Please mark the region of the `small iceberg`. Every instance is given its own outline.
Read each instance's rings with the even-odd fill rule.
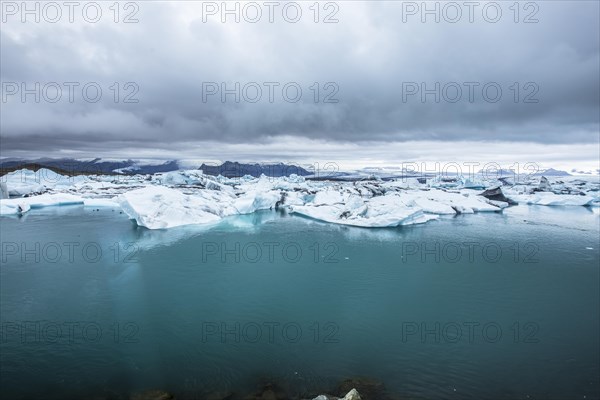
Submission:
[[[31,209],[54,206],[61,206],[68,205],[83,204],[84,200],[79,196],[63,193],[57,194],[44,194],[36,196],[8,199],[4,199],[0,201],[0,215],[16,215],[24,213]]]
[[[396,194],[381,196],[365,200],[355,195],[350,195],[343,199],[330,193],[323,196],[315,196],[315,202],[302,206],[291,206],[292,212],[311,218],[331,223],[361,227],[393,227],[423,223],[436,218],[438,216],[425,214],[421,208],[406,206]],[[323,204],[326,199],[332,204]]]
[[[161,186],[148,186],[143,188],[126,192],[118,197],[117,201],[125,213],[139,225],[151,229],[162,229],[193,224],[204,224],[215,223],[221,220],[223,213],[222,203],[220,203],[218,196],[213,196],[213,191],[202,191],[197,195],[187,195],[178,190]]]

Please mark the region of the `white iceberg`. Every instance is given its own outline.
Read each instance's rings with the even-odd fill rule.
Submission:
[[[314,202],[303,206],[294,206],[290,209],[295,213],[319,220],[332,223],[362,227],[392,227],[422,223],[438,217],[424,214],[422,209],[417,207],[408,207],[401,201],[399,196],[394,194],[367,199],[354,195],[350,195],[345,198],[335,196],[330,191],[321,196],[317,195]],[[322,204],[326,200],[334,204]]]
[[[270,190],[266,192],[255,191],[248,192],[242,195],[234,201],[233,205],[239,214],[248,214],[259,210],[270,209],[276,206],[277,202],[281,200],[282,196],[280,191]]]
[[[371,180],[348,182],[312,181],[300,176],[255,178],[250,176],[235,179],[205,175],[199,170],[184,170],[144,175],[95,175],[71,177],[57,174],[47,169],[33,171],[24,169],[4,175],[0,185],[0,214],[4,215],[24,213],[33,208],[71,204],[83,204],[89,207],[122,207],[126,213],[140,225],[153,229],[159,229],[185,225],[214,223],[227,216],[253,213],[260,210],[284,207],[299,215],[337,224],[367,227],[386,227],[422,223],[441,215],[500,211],[510,205],[503,198],[489,199],[481,195],[483,191],[474,189],[482,185],[479,178],[468,180],[461,177],[432,179],[429,187],[404,178],[389,181]],[[503,186],[503,192],[510,198],[522,203],[550,206],[600,206],[600,183],[597,179],[565,178],[551,182],[552,191],[540,192],[537,180],[522,180],[516,185]],[[9,193],[13,198],[6,198]]]
[[[83,204],[84,200],[80,196],[64,193],[60,193],[56,194],[44,194],[36,196],[21,198],[6,199],[0,200],[0,215],[11,215],[20,214],[28,211],[31,209],[54,206],[58,206],[79,204]]]
[[[550,206],[585,206],[592,205],[596,201],[594,197],[587,195],[560,195],[550,192],[538,192],[528,195],[527,194],[521,195],[516,195],[512,196],[517,202],[526,204]]]
[[[9,194],[7,186],[8,185],[4,182],[0,182],[0,199],[7,199],[9,198]]]
[[[219,197],[215,195],[217,192],[206,190],[201,191],[196,195],[187,195],[178,190],[160,186],[148,186],[143,188],[127,192],[119,196],[117,200],[124,212],[139,225],[152,229],[161,229],[194,224],[205,224],[216,223],[227,214],[226,210],[229,202],[223,203]],[[234,213],[229,210],[229,214]]]
[[[5,174],[1,179],[8,189],[8,193],[12,196],[19,196],[28,195],[34,193],[41,193],[51,189],[66,189],[71,187],[76,183],[80,182],[88,178],[84,176],[79,176],[73,177],[59,174],[51,170],[45,168],[41,168],[36,171],[25,169],[18,170]]]
[[[441,190],[431,190],[422,196],[425,198],[451,207],[459,213],[468,214],[476,212],[490,212],[499,211],[501,208],[489,202],[486,198],[479,196],[477,191],[464,191],[459,193],[457,192],[449,192]]]
[[[421,208],[425,213],[443,215],[451,215],[456,214],[456,210],[451,205],[434,199],[432,195],[431,199],[428,195],[431,191],[420,191],[418,192],[408,192],[401,194],[401,199],[406,205]]]

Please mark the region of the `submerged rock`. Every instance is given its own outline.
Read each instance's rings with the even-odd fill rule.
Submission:
[[[359,394],[356,390],[357,389],[353,389],[342,399],[345,400],[361,400],[361,398]]]
[[[353,388],[343,397],[341,398],[333,396],[325,395],[320,395],[311,400],[362,400],[362,399],[357,390]]]
[[[174,400],[175,398],[170,394],[166,392],[159,390],[147,390],[147,391],[136,393],[131,396],[129,400]]]
[[[232,392],[214,392],[207,395],[205,400],[229,400],[233,398],[234,393]]]
[[[338,387],[338,393],[347,393],[343,400],[383,400],[389,398],[383,383],[374,379],[365,377],[353,377],[355,378],[348,379],[340,383]]]
[[[267,383],[257,392],[251,395],[245,397],[244,400],[284,400],[289,398],[285,392],[278,386],[271,383]]]

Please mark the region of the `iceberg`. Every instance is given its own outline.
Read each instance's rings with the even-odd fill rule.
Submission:
[[[64,193],[60,193],[56,194],[44,194],[37,196],[18,198],[0,200],[0,215],[13,215],[25,213],[31,209],[54,206],[59,206],[79,204],[83,204],[84,200],[80,196]]]
[[[82,204],[87,207],[105,207],[120,208],[139,225],[152,229],[164,229],[182,225],[213,224],[228,216],[250,214],[260,210],[285,208],[294,214],[331,223],[364,227],[390,227],[422,223],[443,215],[466,214],[478,212],[498,212],[515,203],[555,206],[600,206],[600,183],[597,178],[587,179],[563,177],[558,181],[544,178],[544,184],[530,179],[513,184],[497,180],[482,190],[479,177],[468,180],[461,177],[432,179],[429,185],[418,184],[416,179],[341,181],[315,180],[296,175],[287,177],[247,176],[240,178],[214,177],[197,170],[181,170],[144,175],[97,175],[69,177],[44,169],[35,172],[24,169],[4,175],[0,184],[0,215],[18,215],[35,208],[71,204]]]
[[[302,206],[291,206],[291,212],[314,219],[332,223],[361,227],[392,227],[422,223],[438,217],[434,215],[426,215],[421,208],[405,206],[399,196],[394,194],[363,200],[360,196],[352,195],[346,197],[345,201],[337,201],[341,198],[329,192],[322,196],[317,195],[312,203]],[[330,204],[323,203],[327,199]]]
[[[4,182],[0,182],[0,200],[3,199],[7,199],[9,198],[9,194],[7,186],[8,185]]]
[[[34,171],[28,170],[19,170],[7,174],[2,177],[3,182],[7,188],[9,196],[22,196],[34,193],[41,193],[46,190],[46,186],[40,183],[39,179],[36,176]]]
[[[223,211],[229,203],[223,204],[222,200],[211,191],[201,191],[196,195],[187,195],[178,190],[161,186],[149,186],[127,192],[119,196],[117,200],[124,212],[139,225],[152,229],[162,229],[194,224],[208,224],[218,222],[227,213]]]
[[[497,187],[486,190],[482,193],[480,195],[484,197],[493,202],[492,204],[499,203],[506,203],[508,207],[508,205],[513,205],[517,203],[504,195],[499,185]]]
[[[25,169],[17,170],[7,174],[2,177],[2,181],[8,189],[8,194],[12,196],[22,196],[38,193],[43,193],[51,189],[66,189],[71,187],[76,183],[86,179],[84,176],[79,176],[73,177],[59,174],[49,169],[41,168],[36,171]]]
[[[540,183],[537,189],[541,191],[547,192],[551,192],[552,191],[552,187],[548,180],[545,176],[542,176],[540,180]]]
[[[429,191],[421,191],[417,192],[407,192],[402,194],[401,198],[404,203],[409,206],[413,206],[421,208],[425,213],[443,215],[453,215],[457,213],[455,209],[451,205],[438,201],[433,198],[428,196]]]
[[[548,206],[584,206],[593,205],[596,199],[594,197],[587,195],[560,195],[550,192],[537,192],[530,195],[516,195],[512,197],[520,203]]]
[[[256,191],[249,192],[242,195],[234,201],[233,205],[239,214],[248,214],[259,210],[270,209],[276,207],[277,203],[282,199],[282,195],[280,191],[271,190],[266,192]]]
[[[491,203],[485,198],[478,195],[477,191],[470,191],[466,190],[462,192],[452,192],[441,190],[433,190],[426,193],[426,197],[431,200],[444,204],[453,208],[457,213],[466,214],[470,214],[476,212],[490,212],[499,211],[500,207]]]
[[[30,210],[30,206],[26,203],[18,202],[12,202],[0,201],[0,215],[18,215],[26,212]]]

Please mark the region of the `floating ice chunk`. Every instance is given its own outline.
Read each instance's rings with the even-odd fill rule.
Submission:
[[[16,215],[24,213],[30,210],[30,206],[26,203],[23,203],[15,201],[8,202],[5,200],[0,200],[0,215]],[[19,199],[13,199],[16,200],[21,200]]]
[[[46,186],[41,183],[40,175],[39,175],[34,171],[26,169],[16,170],[3,176],[2,180],[6,185],[8,189],[8,194],[12,196],[20,196],[46,191]],[[40,169],[40,173],[44,173],[44,169]]]
[[[504,194],[499,186],[486,190],[479,195],[488,199],[488,200],[503,203],[506,203],[506,206],[510,205],[514,205],[517,203],[512,200],[504,195]],[[492,202],[492,204],[496,204],[494,203]],[[501,207],[504,208],[504,206]]]
[[[83,199],[79,196],[70,194],[62,193],[56,194],[43,194],[38,196],[34,196],[26,198],[16,199],[22,202],[26,202],[32,208],[39,208],[53,206],[58,206],[79,204],[83,204]]]
[[[432,190],[426,193],[427,198],[450,206],[458,212],[460,213],[487,212],[500,211],[499,207],[488,202],[486,198],[477,195],[478,191],[465,191],[461,193],[449,192],[438,190]]]
[[[100,192],[100,191],[114,188],[118,188],[123,186],[112,182],[100,180],[101,181],[96,181],[86,180],[86,181],[75,183],[73,186],[74,189],[78,191],[90,191],[94,192],[95,191]]]
[[[316,194],[312,202],[312,204],[316,206],[323,205],[329,205],[340,204],[344,203],[344,198],[342,194],[339,190],[331,188],[333,189],[328,189],[320,191]]]
[[[408,207],[403,204],[397,195],[390,195],[388,196],[380,196],[367,200],[363,200],[358,196],[350,196],[347,203],[321,204],[310,203],[304,206],[292,206],[292,212],[322,221],[339,224],[363,227],[391,227],[421,223],[427,222],[428,220],[437,218],[437,216],[423,214],[422,209],[415,207]],[[328,199],[335,199],[335,196],[328,194]]]
[[[161,229],[193,224],[206,224],[218,222],[225,213],[224,210],[228,204],[219,201],[218,197],[212,196],[210,191],[206,190],[200,191],[198,195],[187,195],[177,190],[160,186],[147,186],[147,187],[127,192],[119,196],[117,200],[124,211],[131,219],[135,219],[138,225],[153,229]]]
[[[462,186],[467,189],[479,189],[477,190],[485,189],[486,185],[481,181],[474,177],[472,178],[462,178],[461,183],[462,181]]]
[[[271,190],[266,192],[258,191],[255,190],[244,194],[239,198],[234,201],[233,205],[240,214],[248,214],[260,210],[274,208],[277,202],[281,200],[282,196],[280,191]]]
[[[488,211],[501,211],[512,198],[523,203],[546,205],[574,205],[600,206],[600,184],[594,181],[566,180],[552,183],[553,192],[540,192],[537,179],[502,189],[492,185],[486,192],[471,189],[480,186],[478,181],[468,182],[461,177],[432,180],[431,186],[442,187],[422,190],[425,186],[401,180],[383,182],[377,181],[343,182],[313,181],[297,176],[275,178],[266,176],[237,178],[232,179],[205,175],[199,170],[186,170],[150,175],[120,176],[90,176],[70,177],[57,174],[49,170],[42,169],[36,172],[28,170],[16,171],[3,177],[1,189],[4,194],[18,195],[48,192],[44,195],[25,198],[2,199],[0,214],[20,214],[31,208],[65,204],[81,204],[94,207],[106,206],[111,207],[124,206],[128,215],[142,225],[154,229],[183,225],[210,223],[230,215],[253,213],[258,210],[289,206],[295,213],[338,224],[375,227],[392,226],[423,222],[439,215]],[[456,189],[442,188],[453,185]],[[77,195],[71,198],[60,197]]]
[[[456,188],[462,185],[460,177],[450,177],[436,176],[429,181],[428,182],[429,186],[435,188]]]
[[[285,196],[283,206],[291,206],[304,205],[306,202],[306,194],[299,192],[291,191],[293,192],[285,192]]]
[[[540,180],[540,185],[539,183],[538,189],[545,192],[549,192],[552,191],[552,187],[548,180],[545,176],[542,176]]]
[[[501,209],[505,208],[509,206],[509,203],[507,202],[496,200],[487,199],[486,201],[490,204],[497,207]]]
[[[196,184],[200,183],[199,176],[191,176],[186,174],[182,171],[174,171],[172,172],[168,172],[162,175],[160,179],[162,184],[169,185],[183,185]],[[202,171],[198,171],[200,176]]]
[[[9,194],[7,186],[5,182],[0,182],[0,199],[7,199],[9,198]]]
[[[284,179],[285,180],[292,183],[303,183],[305,182],[305,178],[296,174],[290,174],[289,177],[283,177]]]
[[[594,197],[587,195],[559,195],[549,192],[537,192],[533,194],[515,195],[512,197],[520,203],[549,206],[583,206],[592,205],[595,200]]]
[[[58,193],[60,194],[44,194],[37,196],[22,198],[4,199],[0,201],[0,214],[5,215],[18,214],[26,212],[32,209],[53,206],[58,206],[78,204],[83,204],[83,199],[78,196],[70,194]]]
[[[456,214],[456,210],[449,205],[438,202],[434,200],[431,200],[427,198],[417,198],[413,200],[413,205],[422,209],[426,213],[442,215],[449,215]]]
[[[6,184],[9,190],[9,194],[13,196],[21,196],[29,194],[43,192],[50,188],[65,189],[74,185],[75,183],[83,181],[87,177],[81,176],[73,177],[59,174],[51,170],[45,168],[41,168],[36,171],[25,169],[17,170],[9,173],[1,178]]]
[[[449,215],[456,214],[456,210],[449,205],[428,197],[429,191],[420,191],[418,192],[410,192],[402,193],[400,197],[406,205],[421,208],[425,213],[442,215],[449,214]]]
[[[361,226],[389,226],[408,225],[422,223],[426,222],[432,219],[436,219],[438,215],[430,215],[424,214],[422,209],[418,207],[407,207],[403,204],[399,195],[395,194],[375,197],[366,202],[367,211],[364,215],[366,219],[371,220],[366,224]]]

